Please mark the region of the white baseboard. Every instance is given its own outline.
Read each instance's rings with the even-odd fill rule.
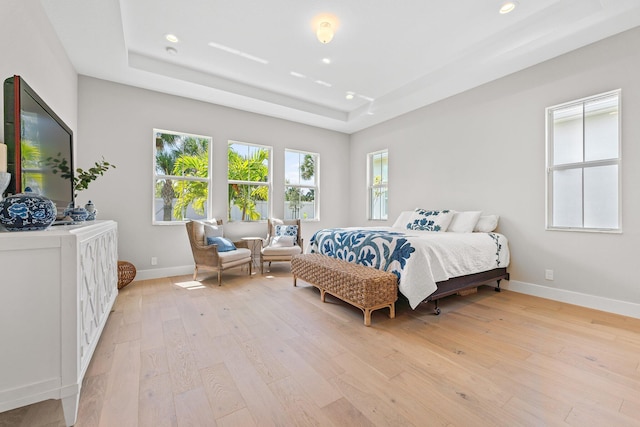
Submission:
[[[194,268],[191,264],[191,266],[181,266],[175,267],[163,268],[144,270],[137,270],[135,280],[144,280],[161,278],[191,274],[194,272]]]
[[[636,318],[640,318],[640,304],[633,303],[570,291],[552,288],[548,287],[519,281],[512,280],[507,282],[501,282],[501,287],[516,292],[540,297],[571,304],[603,311]]]

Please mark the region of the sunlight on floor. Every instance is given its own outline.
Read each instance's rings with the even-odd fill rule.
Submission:
[[[189,290],[200,289],[204,288],[206,287],[199,282],[197,281],[188,281],[186,282],[176,282],[175,285]]]

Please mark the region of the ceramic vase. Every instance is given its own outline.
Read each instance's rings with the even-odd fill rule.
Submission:
[[[86,209],[82,207],[74,207],[69,211],[68,216],[70,216],[74,223],[80,223],[84,222],[87,218],[88,217],[88,213]]]
[[[87,212],[87,216],[86,220],[88,221],[95,220],[98,212],[95,206],[91,200],[89,200],[87,204],[86,203],[84,207]]]
[[[0,201],[0,224],[4,226],[8,231],[18,231],[43,230],[47,228],[52,224],[56,217],[57,210],[55,204],[49,199],[33,192],[28,186],[23,193],[17,194],[6,198]]]

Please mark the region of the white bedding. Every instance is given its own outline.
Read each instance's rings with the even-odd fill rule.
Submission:
[[[436,283],[455,277],[482,272],[509,265],[510,257],[507,238],[499,233],[457,233],[404,230],[390,227],[373,227],[357,228],[323,229],[315,233],[307,249],[307,253],[320,253],[360,264],[374,267],[395,273],[399,278],[399,290],[408,300],[413,309],[437,289]]]

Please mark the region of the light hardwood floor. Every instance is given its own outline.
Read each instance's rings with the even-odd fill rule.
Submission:
[[[327,303],[320,303],[318,290],[301,281],[295,289],[286,263],[276,263],[269,274],[249,276],[239,270],[224,271],[222,287],[217,286],[215,277],[195,283],[187,276],[134,282],[121,290],[90,365],[82,389],[77,426],[251,426],[255,425],[366,426],[640,426],[640,321],[511,292],[496,293],[483,286],[477,294],[441,300],[442,315],[434,316],[432,303],[412,311],[404,301],[397,302],[397,318],[389,319],[385,310],[373,312],[371,327],[364,327],[361,311],[327,296]],[[60,402],[48,401],[0,414],[0,426],[64,426]]]

